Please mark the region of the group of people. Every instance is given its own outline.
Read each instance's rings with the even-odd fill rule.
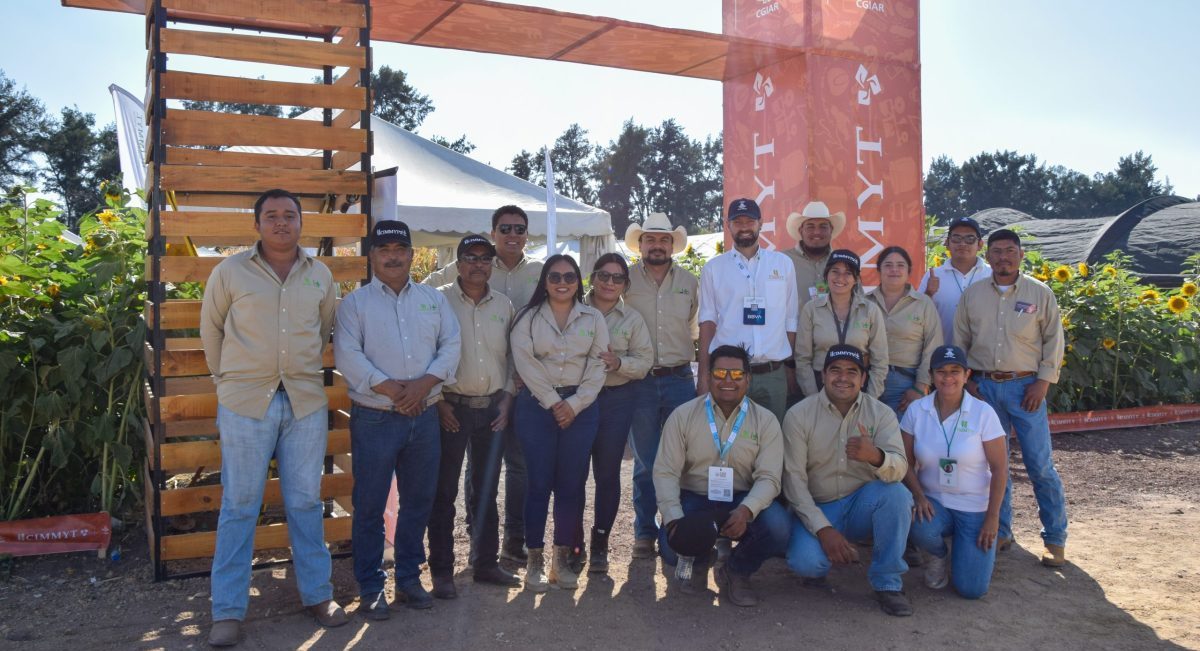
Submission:
[[[572,257],[557,254],[540,263],[524,255],[529,218],[518,206],[503,206],[493,213],[491,237],[468,235],[457,246],[457,260],[419,283],[411,281],[412,236],[403,222],[377,221],[367,243],[373,278],[337,303],[330,271],[298,247],[302,221],[299,201],[284,190],[271,190],[254,205],[259,244],[218,264],[205,290],[201,330],[208,366],[217,384],[223,494],[214,561],[212,645],[235,645],[248,603],[253,534],[269,462],[277,459],[301,600],[323,626],[338,626],[348,618],[332,597],[329,553],[323,542],[320,479],[328,421],[321,356],[331,331],[337,368],[348,387],[354,480],[352,546],[362,614],[386,620],[383,516],[394,476],[399,499],[394,535],[395,599],[414,609],[456,597],[453,535],[463,463],[473,581],[534,590],[577,587],[581,572],[607,573],[610,537],[620,505],[620,469],[625,448],[633,449],[634,559],[661,557],[682,592],[706,591],[710,569],[723,598],[740,607],[759,602],[749,580],[767,558],[780,557],[809,585],[823,586],[832,565],[858,561],[858,542],[872,544],[869,580],[885,613],[912,614],[901,580],[915,549],[925,564],[925,584],[977,599],[987,591],[996,552],[1012,541],[1007,432],[1015,430],[1038,504],[1047,566],[1065,564],[1066,518],[1062,484],[1052,464],[1045,396],[1061,365],[1064,337],[1051,290],[1019,270],[1024,249],[1013,231],[991,232],[983,261],[983,231],[968,217],[951,223],[946,243],[951,256],[913,289],[910,253],[890,246],[877,257],[881,285],[864,293],[857,254],[833,247],[846,218],[816,201],[786,219],[796,247],[783,253],[760,246],[761,210],[751,198],[731,201],[725,222],[734,247],[706,262],[699,279],[671,260],[686,247],[686,231],[658,212],[629,227],[625,240],[637,263],[611,252],[598,258],[586,278]],[[588,474],[595,479],[591,523],[584,514]],[[420,582],[427,537],[432,593]],[[500,566],[501,557],[525,564],[523,578]],[[497,491],[503,469],[505,485],[503,540]],[[554,531],[547,542],[546,529],[552,495]]]

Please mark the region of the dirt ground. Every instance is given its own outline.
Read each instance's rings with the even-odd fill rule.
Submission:
[[[555,589],[542,596],[473,583],[465,566],[466,528],[459,526],[459,598],[419,613],[396,605],[390,621],[373,623],[357,616],[345,627],[323,631],[301,610],[288,565],[257,571],[241,648],[252,649],[601,649],[893,649],[992,648],[1116,649],[1200,647],[1200,544],[1195,541],[1200,528],[1200,424],[1055,436],[1056,461],[1066,483],[1070,517],[1069,566],[1060,572],[1041,567],[1036,507],[1020,461],[1014,465],[1017,545],[999,557],[989,595],[975,603],[923,587],[919,568],[904,577],[916,614],[909,618],[887,618],[873,602],[862,565],[834,570],[830,592],[803,587],[780,560],[770,561],[753,580],[763,600],[759,608],[741,609],[710,596],[688,596],[668,587],[657,561],[630,560],[632,514],[624,507],[615,530],[610,576],[587,576],[574,594]],[[175,649],[204,648],[209,622],[209,583],[203,578],[154,583],[140,529],[123,534],[123,558],[115,563],[84,554],[14,561],[8,577],[0,576],[0,647],[18,649]],[[358,604],[349,558],[334,563],[335,596],[352,611]],[[631,463],[625,462],[626,505]]]

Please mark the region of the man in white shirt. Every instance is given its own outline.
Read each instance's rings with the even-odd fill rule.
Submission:
[[[697,395],[706,395],[709,389],[709,353],[723,344],[746,348],[751,356],[751,381],[749,398],[773,412],[781,422],[786,410],[787,388],[784,361],[791,358],[794,347],[798,317],[798,301],[794,265],[785,254],[760,247],[761,211],[754,199],[742,198],[731,202],[728,213],[728,225],[735,248],[709,260],[702,269],[699,307],[700,350]]]
[[[943,265],[930,269],[922,280],[918,290],[931,297],[935,304],[941,320],[945,345],[954,345],[954,314],[963,293],[971,284],[991,277],[991,267],[978,255],[983,247],[982,228],[972,217],[960,217],[951,221],[947,232],[946,245],[950,255]]]

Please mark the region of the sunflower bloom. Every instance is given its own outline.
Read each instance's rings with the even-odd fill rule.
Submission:
[[[60,286],[57,284],[51,284],[47,289],[47,293],[52,297],[57,297],[60,293]]]
[[[1117,276],[1117,269],[1110,265],[1103,268],[1103,272],[1110,276]]]
[[[930,267],[937,267],[942,265],[944,260],[939,256],[935,255],[930,257]]]
[[[1115,347],[1117,342],[1111,338],[1105,338],[1102,342],[1103,347],[1107,350],[1111,350]]]
[[[1077,266],[1078,272],[1081,277],[1085,278],[1089,276],[1090,272],[1088,265],[1084,262],[1080,262]]]
[[[1160,298],[1159,293],[1155,290],[1151,289],[1147,289],[1140,294],[1140,298],[1143,303],[1148,303],[1153,304],[1158,302]]]
[[[1065,282],[1071,278],[1071,272],[1068,266],[1058,266],[1053,273],[1053,278],[1059,282]]]
[[[1089,286],[1085,288],[1084,293],[1088,296],[1094,296],[1096,295],[1096,291],[1095,287],[1091,286]]]
[[[693,246],[689,243],[686,247],[684,251],[684,255],[687,256],[691,256],[695,254]]]
[[[1044,282],[1050,281],[1049,280],[1049,276],[1045,274],[1040,273],[1033,276],[1038,280]]]
[[[1064,329],[1069,329],[1071,326],[1071,321],[1069,317],[1064,316],[1063,318],[1062,316],[1062,324]]]
[[[1167,308],[1174,314],[1180,314],[1185,311],[1190,307],[1190,303],[1182,296],[1174,296],[1167,303]]]
[[[1073,345],[1071,344],[1067,344],[1065,348],[1065,352],[1069,353],[1073,351]]]
[[[4,276],[0,276],[0,286],[4,286],[8,284],[9,283],[9,279],[8,278]]]
[[[1200,287],[1196,284],[1192,282],[1185,282],[1181,288],[1181,292],[1183,296],[1187,297],[1191,297],[1196,295],[1200,291]]]
[[[99,221],[106,225],[110,225],[117,220],[116,214],[108,210],[99,212],[96,216]]]

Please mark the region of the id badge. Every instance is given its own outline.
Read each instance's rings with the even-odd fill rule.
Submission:
[[[733,469],[725,466],[710,466],[708,472],[708,499],[714,501],[731,502],[733,498]]]
[[[953,488],[957,487],[958,476],[957,473],[957,460],[953,458],[940,458],[938,463],[939,471],[939,486],[947,488]]]
[[[765,298],[761,297],[744,297],[743,320],[743,325],[758,326],[765,325]]]

